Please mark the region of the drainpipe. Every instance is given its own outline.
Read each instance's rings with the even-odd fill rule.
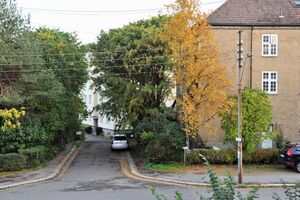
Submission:
[[[253,59],[253,26],[251,26],[251,31],[250,46],[250,50],[251,54],[250,59],[250,89],[252,89],[252,78],[253,80],[252,73],[252,67],[253,63],[252,65]]]

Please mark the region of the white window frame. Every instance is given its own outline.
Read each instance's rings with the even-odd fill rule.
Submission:
[[[278,34],[262,34],[262,56],[265,57],[274,57],[278,56]],[[264,48],[265,44],[267,46],[268,52],[266,53],[264,52]],[[275,51],[277,52],[273,53],[272,54],[273,47],[274,44],[275,46]],[[265,36],[266,37],[268,38],[268,41],[264,41]]]
[[[278,94],[278,72],[276,71],[262,71],[262,87],[261,87],[263,91],[264,91],[268,94]],[[276,90],[274,91],[271,90],[271,85],[274,81],[275,83]],[[264,90],[264,83],[267,82],[268,86],[267,85],[267,90]],[[275,73],[276,74],[276,78],[275,79],[270,76]],[[268,74],[268,77],[266,78],[265,79],[264,74]]]

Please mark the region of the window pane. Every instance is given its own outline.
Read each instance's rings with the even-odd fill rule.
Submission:
[[[268,44],[264,44],[263,47],[263,53],[264,55],[268,55],[269,53],[269,45]]]
[[[268,85],[269,85],[267,81],[264,81],[263,84],[263,91],[268,91]]]
[[[263,37],[263,42],[268,43],[269,41],[269,37],[270,36],[266,35],[264,36]]]
[[[271,55],[276,55],[277,53],[276,44],[271,44]]]
[[[268,79],[269,75],[269,73],[263,73],[263,79]]]
[[[271,73],[271,79],[276,80],[276,73]]]
[[[276,82],[275,81],[271,81],[271,87],[270,91],[272,92],[276,92]]]

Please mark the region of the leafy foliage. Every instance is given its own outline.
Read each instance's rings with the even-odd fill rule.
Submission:
[[[300,199],[300,185],[299,183],[297,184],[293,187],[289,187],[286,185],[283,186],[285,195],[286,195],[286,200],[291,200]],[[283,199],[279,197],[277,193],[274,193],[272,197],[273,197],[273,199],[277,200],[281,200]]]
[[[187,135],[195,136],[201,126],[210,127],[209,122],[218,116],[222,111],[226,110],[229,104],[226,91],[231,84],[226,75],[225,67],[220,64],[218,60],[218,53],[216,44],[214,43],[211,29],[207,23],[205,14],[202,14],[199,9],[199,0],[178,0],[173,4],[167,6],[173,12],[171,17],[166,23],[166,29],[163,33],[163,40],[167,42],[171,50],[172,59],[175,63],[172,69],[173,75],[173,79],[181,91],[176,100],[181,111],[180,117]]]
[[[182,149],[184,145],[184,134],[179,125],[175,120],[173,113],[170,109],[167,109],[162,112],[156,110],[152,110],[152,112],[147,114],[145,118],[138,124],[134,131],[141,147],[145,154],[147,160],[153,162],[177,161],[181,159]]]
[[[30,21],[22,17],[18,10],[14,1],[10,2],[6,1],[0,1],[0,64],[0,75],[2,88],[0,100],[0,113],[3,127],[8,126],[0,131],[1,140],[0,145],[2,153],[9,152],[16,152],[25,148],[29,148],[39,145],[44,145],[47,147],[58,146],[62,146],[70,141],[74,138],[75,131],[79,129],[81,121],[80,117],[84,110],[84,105],[79,95],[82,88],[87,79],[87,64],[85,56],[86,52],[84,46],[80,44],[74,34],[46,28],[40,28],[32,31],[30,27]],[[19,115],[23,115],[22,107],[26,107],[26,119],[21,119],[22,127],[18,127],[19,123],[17,119]]]
[[[266,93],[262,91],[257,89],[253,89],[245,88],[242,94],[242,128],[243,142],[243,146],[246,151],[253,151],[259,143],[268,138],[272,138],[277,135],[268,130],[272,117],[272,107],[270,102]],[[235,96],[231,98],[233,98],[235,102],[230,111],[224,114],[223,114],[221,127],[225,130],[225,143],[233,143],[238,134],[237,123],[237,97]],[[267,133],[264,136],[263,132]]]
[[[26,158],[26,164],[27,168],[31,168],[43,165],[46,161],[52,159],[56,154],[55,150],[51,148],[48,148],[44,146],[36,146],[34,147],[20,150],[19,153],[25,156]]]
[[[13,128],[20,127],[20,122],[18,121],[20,117],[25,115],[25,111],[23,107],[20,111],[19,111],[14,108],[8,110],[6,109],[2,110],[1,108],[0,111],[0,122],[1,130],[3,131],[7,128]]]
[[[16,171],[27,168],[26,167],[26,157],[20,154],[14,153],[10,153],[6,154],[0,154],[0,164],[1,162],[0,168],[0,172],[3,171]]]
[[[220,151],[215,150],[211,149],[193,149],[188,155],[188,156],[187,160],[192,163],[194,164],[203,163],[203,161],[200,155],[200,154],[206,157],[206,158],[210,163],[219,164],[230,164],[237,163],[237,154],[236,150],[229,149]],[[243,163],[248,164],[274,164],[278,162],[278,152],[277,150],[267,149],[256,149],[256,150],[249,152],[244,152],[243,157]]]
[[[163,107],[166,99],[170,93],[170,87],[171,83],[167,72],[170,68],[169,57],[163,54],[165,48],[167,48],[166,44],[161,41],[160,37],[166,17],[160,16],[145,20],[141,20],[117,29],[112,29],[107,33],[102,31],[94,48],[94,62],[96,66],[94,73],[95,77],[94,82],[97,89],[103,98],[103,102],[99,107],[101,112],[114,119],[123,127],[130,126],[135,127],[138,122],[142,120],[148,109],[159,108]]]
[[[229,174],[225,177],[223,181],[221,181],[217,174],[213,171],[205,157],[202,157],[203,160],[207,167],[209,178],[211,189],[210,193],[208,194],[213,194],[209,197],[204,197],[204,196],[200,194],[200,199],[202,200],[206,199],[221,200],[231,200],[235,199],[244,200],[251,200],[258,199],[258,192],[259,188],[257,187],[253,188],[247,195],[245,198],[240,192],[235,190],[235,184],[232,176]],[[151,188],[150,190],[152,194],[156,200],[167,200],[167,196],[157,193],[155,189]],[[181,193],[177,191],[175,194],[175,199],[178,200],[182,200],[183,198],[182,194]]]

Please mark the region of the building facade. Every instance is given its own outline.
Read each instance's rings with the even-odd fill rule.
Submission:
[[[82,124],[93,127],[94,134],[97,127],[101,127],[103,130],[104,135],[111,135],[115,132],[116,128],[116,122],[105,115],[102,115],[95,109],[103,100],[96,90],[93,88],[92,83],[93,83],[91,79],[86,82],[84,89],[81,92],[83,100],[86,106],[86,108],[88,112],[88,117],[82,121]]]
[[[263,90],[267,93],[273,108],[273,118],[270,124],[270,129],[274,129],[282,133],[283,137],[294,143],[300,143],[300,52],[300,2],[296,0],[228,0],[208,17],[208,22],[212,27],[214,34],[215,40],[219,47],[220,56],[218,59],[223,65],[227,67],[228,76],[234,81],[234,88],[237,88],[238,72],[237,49],[238,31],[242,31],[243,51],[243,66],[244,70],[242,82],[243,87],[257,88]],[[224,132],[219,128],[213,133],[209,134],[205,131],[198,131],[205,142],[220,146],[223,142]],[[219,127],[219,121],[215,121],[216,127]]]

